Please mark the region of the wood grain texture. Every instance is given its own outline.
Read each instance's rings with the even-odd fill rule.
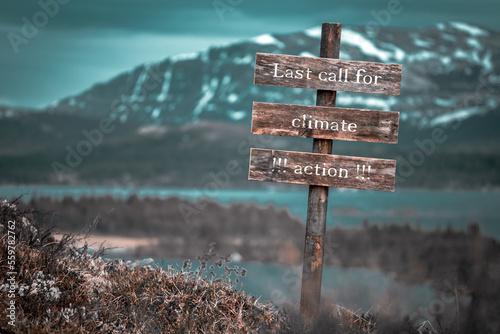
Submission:
[[[298,184],[316,185],[320,186],[385,191],[394,192],[396,164],[396,160],[381,159],[324,154],[258,149],[251,149],[250,157],[249,180]],[[366,167],[363,172],[363,165]],[[368,165],[371,170],[368,172]]]
[[[305,238],[301,292],[300,308],[302,313],[308,316],[311,321],[319,315],[320,306],[323,264],[324,244],[324,238],[325,234],[329,192],[329,187],[310,185],[309,187],[307,217],[306,218],[306,234]],[[338,59],[340,54],[341,23],[323,23],[322,27],[320,51],[320,57]],[[317,90],[316,106],[322,106],[334,107],[336,102],[336,91]],[[313,141],[313,152],[327,154],[332,154],[333,140],[315,138]]]
[[[383,143],[398,143],[399,112],[392,112],[357,109],[293,105],[254,102],[252,112],[252,126],[251,130],[253,134],[287,136],[308,138],[329,139]],[[331,122],[335,122],[339,130],[334,130]],[[353,125],[349,131],[349,124],[355,124],[355,132]]]
[[[257,52],[255,66],[254,83],[258,85],[265,85],[289,87],[304,88],[335,91],[343,91],[390,95],[400,95],[402,69],[402,65],[398,64],[390,64],[370,62],[353,61],[327,58],[304,57],[300,56],[269,54]],[[339,79],[340,69],[348,69],[347,80],[345,77],[345,70],[343,79]],[[372,80],[370,84],[365,84],[363,78],[367,75],[371,76]],[[293,77],[287,77],[285,70],[290,68],[294,73]],[[335,74],[336,81],[329,81],[330,73]],[[327,72],[321,75],[322,79],[328,79],[325,81],[320,79],[320,72]],[[359,80],[357,76],[359,70],[365,70],[360,72]],[[375,76],[378,76],[377,83],[375,85]],[[300,74],[297,74],[297,70],[304,71]],[[276,64],[278,64],[278,71],[276,71]],[[369,83],[369,77],[365,80]],[[306,72],[309,68],[309,74]]]

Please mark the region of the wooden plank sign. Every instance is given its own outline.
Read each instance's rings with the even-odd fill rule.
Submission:
[[[249,180],[309,185],[309,190],[300,306],[302,313],[314,321],[320,313],[320,302],[329,187],[339,187],[393,192],[395,187],[396,160],[331,155],[333,139],[387,143],[398,143],[399,112],[393,112],[340,108],[335,107],[337,91],[344,91],[391,95],[400,95],[402,65],[394,64],[339,60],[341,23],[322,23],[320,58],[256,53],[254,84],[261,85],[317,89],[316,107],[254,102],[252,113],[252,133],[257,134],[313,138],[313,153],[308,153],[251,148],[250,157]]]
[[[250,158],[249,180],[273,182],[278,182],[358,189],[386,191],[394,192],[395,182],[396,160],[344,156],[324,154],[258,149],[251,149]]]
[[[254,102],[252,113],[252,133],[256,134],[300,137],[307,138],[330,139],[384,143],[398,143],[399,112],[393,112],[340,108],[263,103]]]
[[[328,58],[323,58],[257,53],[256,57],[254,83],[260,85],[266,85],[336,91],[343,91],[392,95],[400,95],[402,65],[370,62],[352,61]]]

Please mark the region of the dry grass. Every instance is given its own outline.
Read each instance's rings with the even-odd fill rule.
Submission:
[[[43,214],[33,212],[18,209],[14,203],[0,200],[0,333],[218,333],[333,333],[356,334],[395,333],[421,334],[428,333],[456,333],[451,331],[430,331],[405,319],[398,321],[381,319],[369,314],[359,315],[347,309],[334,305],[324,308],[325,312],[313,323],[309,323],[296,311],[279,311],[270,303],[264,305],[255,298],[236,288],[240,276],[245,276],[246,270],[228,266],[229,260],[216,254],[212,244],[208,251],[198,258],[200,265],[196,270],[191,270],[191,261],[186,261],[181,269],[153,267],[144,262],[126,263],[120,260],[103,261],[104,247],[89,255],[87,243],[80,247],[75,245],[82,240],[68,234],[56,241],[49,229],[43,227]],[[8,318],[8,307],[15,300],[15,321]],[[216,267],[224,268],[224,274],[216,274]],[[15,246],[15,250],[9,254],[9,246]],[[13,276],[16,283],[9,280]]]
[[[188,261],[181,270],[154,268],[149,266],[131,265],[118,260],[105,262],[101,258],[104,248],[90,255],[85,247],[78,249],[73,243],[75,237],[66,235],[59,242],[33,218],[32,212],[21,212],[11,203],[3,202],[0,211],[1,228],[0,250],[1,254],[0,271],[2,293],[0,297],[0,331],[8,333],[241,333],[276,332],[282,327],[278,314],[269,303],[265,305],[235,288],[236,279],[230,277],[244,274],[240,269],[226,267],[226,259],[218,259],[215,263],[226,268],[225,274],[217,277],[206,265],[217,255],[210,251],[200,258],[201,266],[195,271],[190,271],[191,265]],[[15,284],[12,291],[6,279],[10,270],[6,261],[8,253],[8,221],[15,221]],[[8,292],[14,292],[16,304],[16,319],[13,326],[9,324],[6,312],[11,299]]]

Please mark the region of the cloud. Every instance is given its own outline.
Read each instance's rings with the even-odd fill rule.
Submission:
[[[79,1],[73,0],[64,5],[59,5],[59,8],[47,28],[53,30],[83,30],[90,29],[135,31],[165,33],[174,32],[183,32],[187,33],[194,32],[201,33],[211,30],[207,23],[218,23],[219,18],[212,5],[212,1],[174,1],[152,0],[91,0]],[[15,26],[23,25],[21,19],[26,16],[30,20],[34,15],[43,9],[36,1],[16,0],[2,5],[4,10],[0,10],[0,22],[6,25]],[[53,3],[58,0],[39,0],[43,3]]]
[[[57,99],[78,93],[90,87],[96,83],[109,80],[114,76],[148,61],[158,61],[170,55],[186,52],[194,52],[203,50],[212,45],[221,45],[235,40],[227,37],[213,37],[209,38],[193,35],[173,34],[163,35],[155,33],[141,32],[127,32],[119,30],[111,30],[103,31],[96,29],[76,31],[45,31],[27,44],[23,45],[18,55],[6,48],[10,52],[0,53],[0,64],[10,64],[2,67],[4,76],[9,79],[0,81],[0,101],[19,101],[15,105],[37,107],[41,107]]]
[[[49,103],[54,99],[77,93],[97,82],[109,79],[114,75],[145,62],[155,60],[178,53],[198,51],[214,45],[271,32],[283,33],[300,31],[327,22],[340,22],[345,25],[364,25],[373,19],[372,13],[386,9],[390,0],[360,0],[348,2],[317,0],[299,1],[239,0],[218,0],[229,5],[222,13],[213,5],[214,0],[192,0],[184,1],[162,0],[71,0],[58,8],[57,12],[29,43],[20,45],[17,55],[6,37],[9,32],[20,34],[24,16],[30,21],[42,8],[40,3],[49,4],[59,0],[18,0],[0,2],[0,66],[4,79],[0,84],[0,100],[18,101],[18,105],[39,106]],[[399,0],[405,10],[391,18],[390,26],[423,26],[446,20],[467,20],[500,28],[497,14],[500,10],[500,2],[488,0],[472,2],[464,0]]]

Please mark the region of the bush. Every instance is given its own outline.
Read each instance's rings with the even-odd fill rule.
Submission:
[[[92,254],[88,254],[87,246],[79,249],[74,246],[75,236],[67,235],[57,242],[51,234],[50,229],[46,229],[34,219],[33,211],[19,211],[15,204],[3,200],[0,210],[1,229],[0,250],[2,255],[0,265],[1,288],[3,292],[0,296],[0,330],[7,333],[210,333],[243,333],[274,332],[280,328],[281,322],[271,304],[259,304],[256,299],[235,288],[237,280],[231,281],[231,274],[244,275],[244,271],[228,267],[226,259],[220,258],[215,262],[225,268],[225,274],[219,277],[207,269],[208,261],[218,256],[211,250],[199,258],[201,265],[196,271],[190,271],[191,265],[187,260],[182,270],[154,268],[136,263],[125,263],[121,260],[105,261],[100,257],[106,250],[102,248]],[[7,318],[8,306],[15,301],[15,320]],[[8,263],[9,241],[16,250],[10,253],[14,262]]]

